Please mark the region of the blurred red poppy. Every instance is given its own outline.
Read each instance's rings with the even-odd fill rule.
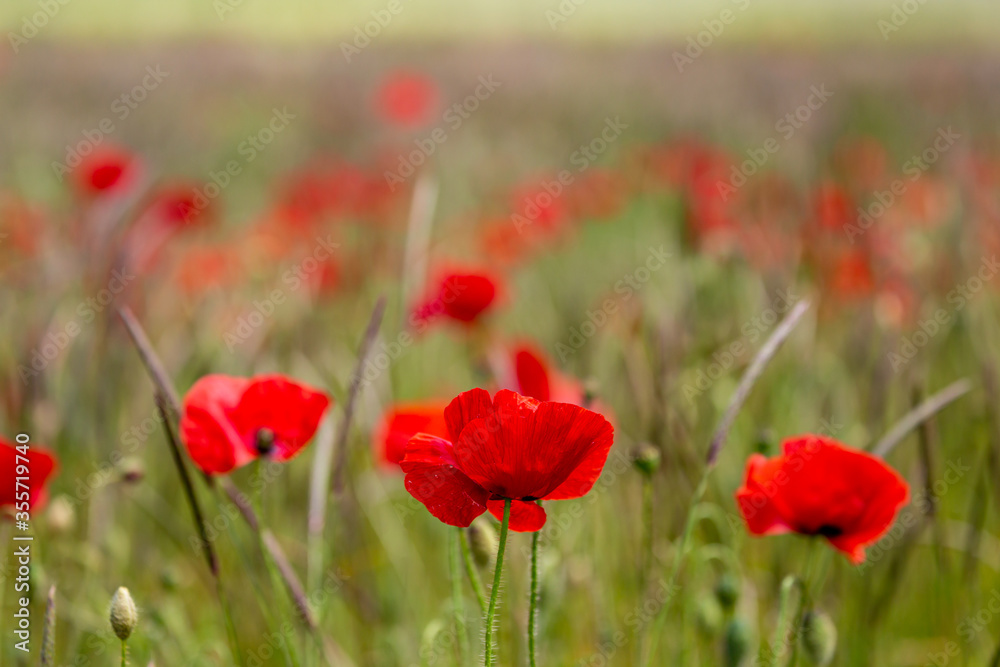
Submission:
[[[48,480],[58,469],[58,462],[54,455],[46,450],[29,443],[26,456],[14,444],[0,437],[0,470],[3,470],[0,491],[0,506],[3,510],[2,514],[26,511],[23,502],[27,502],[27,508],[38,508],[44,505],[47,495],[46,484]],[[19,477],[27,477],[27,482],[19,481]],[[26,488],[18,485],[26,483]],[[21,495],[26,491],[28,496]],[[22,466],[21,472],[17,467]]]
[[[880,459],[861,451],[851,449],[832,439],[816,435],[801,435],[783,442],[783,454],[769,459],[759,454],[752,455],[747,462],[744,485],[736,491],[736,498],[750,534],[767,535],[791,532],[826,538],[833,547],[843,552],[855,565],[864,561],[865,547],[877,541],[891,526],[899,510],[909,499],[908,483]]]
[[[377,93],[377,106],[380,113],[389,121],[406,128],[415,128],[425,125],[429,120],[438,102],[438,90],[433,80],[426,76],[417,72],[400,70],[390,74],[383,82]]]
[[[268,375],[244,378],[216,374],[203,377],[194,384],[184,399],[181,423],[181,434],[192,460],[207,474],[224,474],[263,455],[275,461],[286,461],[294,457],[313,436],[330,400],[324,393],[280,375]]]
[[[373,447],[377,459],[389,466],[398,466],[404,457],[407,443],[417,432],[445,438],[449,435],[444,418],[444,411],[448,403],[442,400],[417,402],[399,403],[390,407],[380,420],[373,433]]]
[[[524,532],[541,530],[546,520],[545,510],[534,501],[573,499],[587,494],[600,476],[613,441],[613,427],[601,415],[570,404],[537,401],[508,390],[499,390],[492,400],[486,390],[477,388],[460,394],[447,407],[444,414],[449,439],[419,433],[409,441],[402,464],[407,490],[441,521],[452,526],[467,526],[478,516],[488,510],[498,519],[502,518],[505,500],[512,500],[509,529]]]
[[[416,321],[426,322],[442,315],[464,324],[470,324],[478,320],[487,311],[497,298],[500,284],[497,278],[484,272],[470,272],[447,273],[435,283],[430,295],[415,310],[414,317]]]
[[[85,196],[99,196],[127,187],[134,179],[138,170],[138,162],[134,155],[114,146],[96,149],[81,161],[71,172],[74,184],[78,191]]]

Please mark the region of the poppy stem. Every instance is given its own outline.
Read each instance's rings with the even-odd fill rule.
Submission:
[[[452,584],[453,610],[455,617],[455,631],[458,637],[460,664],[465,665],[469,664],[469,648],[464,607],[459,561],[461,526],[449,531],[450,535],[448,548],[449,556],[449,567]]]
[[[499,591],[503,560],[507,537],[511,508],[511,499],[505,499],[503,519],[501,525],[494,577],[489,606],[486,618],[485,635],[485,654],[484,663],[485,667],[491,667],[493,663],[493,627]]]
[[[794,656],[799,634],[791,631],[797,628],[806,596],[805,588],[802,581],[793,575],[788,575],[783,579],[780,590],[779,616],[774,635],[768,652],[766,664],[776,667],[790,663],[785,656]],[[799,593],[797,604],[791,603],[795,587],[799,588]]]
[[[533,532],[532,539],[531,568],[531,577],[529,599],[528,638],[529,662],[530,667],[536,667],[535,650],[535,643],[538,607],[538,559],[540,530]]]
[[[465,570],[477,599],[480,609],[481,615],[485,615],[487,611],[487,604],[482,583],[474,564],[467,536],[465,529],[459,529],[459,540],[462,558],[463,558]]]

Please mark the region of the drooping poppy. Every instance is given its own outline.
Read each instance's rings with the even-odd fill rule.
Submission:
[[[601,415],[577,406],[562,403],[538,401],[507,390],[499,390],[492,399],[486,390],[479,388],[459,394],[444,411],[449,439],[419,433],[409,441],[401,466],[406,475],[405,488],[438,519],[449,525],[467,527],[478,516],[488,510],[500,520],[503,516],[505,500],[512,500],[509,528],[516,531],[527,532],[540,530],[546,522],[546,511],[534,501],[573,499],[588,493],[600,475],[613,441],[613,427]]]
[[[455,321],[465,324],[473,324],[494,304],[500,290],[500,280],[489,273],[477,271],[448,272],[432,284],[432,288],[428,296],[414,311],[414,321],[426,322],[443,315]]]
[[[909,498],[909,487],[899,474],[878,458],[864,452],[849,448],[832,439],[817,435],[803,435],[787,439],[783,444],[783,453],[770,459],[756,453],[747,460],[744,485],[736,491],[736,499],[749,532],[754,535],[770,535],[791,532],[826,538],[833,547],[844,553],[855,564],[864,562],[866,546],[875,542],[890,528],[898,512]]]
[[[0,437],[0,467],[3,471],[1,479],[3,485],[0,489],[0,507],[4,513],[25,511],[22,504],[25,500],[23,493],[27,491],[27,508],[37,508],[44,504],[47,496],[46,485],[49,479],[58,470],[58,462],[53,453],[29,443],[25,452],[17,449],[15,444]],[[27,477],[27,481],[18,479]],[[18,486],[19,482],[26,486]],[[22,466],[20,472],[17,466]]]
[[[391,406],[384,414],[374,430],[372,442],[376,458],[388,466],[398,466],[403,459],[408,441],[418,433],[426,433],[437,437],[448,438],[448,432],[443,413],[448,404],[446,401],[433,401],[399,403]]]
[[[278,374],[245,378],[214,374],[199,379],[185,396],[181,424],[181,435],[191,458],[200,469],[209,474],[225,474],[264,455],[275,461],[286,461],[298,454],[314,435],[330,400],[324,393]]]

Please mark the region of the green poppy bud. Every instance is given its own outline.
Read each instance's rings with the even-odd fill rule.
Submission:
[[[696,611],[696,624],[699,631],[707,637],[713,637],[717,635],[721,629],[724,621],[724,613],[722,608],[717,599],[713,596],[701,597],[697,604]]]
[[[490,567],[494,561],[498,546],[498,538],[493,526],[484,520],[476,520],[468,527],[467,532],[471,551],[475,561],[480,567]]]
[[[734,618],[727,624],[724,640],[724,664],[728,667],[739,667],[748,655],[751,643],[751,632],[747,623],[742,618]]]
[[[715,587],[715,596],[724,609],[728,611],[733,609],[739,598],[741,586],[741,582],[735,575],[727,572],[721,576]]]
[[[639,444],[633,449],[632,454],[633,462],[637,469],[646,474],[651,474],[658,469],[661,459],[661,451],[651,443],[645,442]]]
[[[837,640],[837,632],[835,624],[829,616],[823,612],[812,611],[805,614],[802,624],[802,641],[804,653],[811,663],[823,667],[831,663],[836,650]]]
[[[110,622],[116,636],[123,641],[127,640],[138,623],[138,613],[134,602],[127,588],[119,587],[112,598],[110,610]]]

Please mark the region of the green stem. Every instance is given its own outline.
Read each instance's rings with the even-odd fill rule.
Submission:
[[[487,611],[487,604],[482,583],[474,563],[465,529],[460,529],[459,533],[461,553],[464,563],[465,570],[477,599],[480,609],[480,614],[485,615]]]
[[[220,576],[217,573],[214,579],[216,586],[216,592],[220,602],[224,618],[231,651],[235,662],[239,665],[243,665],[243,659],[238,637],[229,605],[226,599]]]
[[[460,661],[461,665],[468,665],[469,649],[461,581],[461,575],[459,563],[460,537],[463,530],[460,526],[449,531],[450,535],[448,548],[449,554],[449,567],[452,584],[453,609],[455,616],[455,631],[457,635]]]
[[[776,667],[789,663],[782,657],[790,654],[797,642],[789,641],[790,632],[797,623],[805,596],[801,581],[793,575],[788,575],[782,580],[780,595],[780,601],[778,621],[770,648],[767,664]],[[800,593],[797,604],[793,607],[792,598],[796,587],[800,587]]]
[[[641,664],[645,667],[650,666],[666,621],[669,604],[673,597],[673,593],[676,582],[695,523],[696,515],[696,509],[707,489],[708,483],[708,478],[713,466],[707,465],[691,500],[685,522],[685,526],[679,546],[672,562],[667,585],[667,600],[661,605],[653,622],[653,626],[648,641],[648,646]]]
[[[653,537],[653,491],[652,478],[651,474],[644,474],[642,488],[643,502],[643,522],[642,529],[644,533],[644,541],[641,558],[641,567],[639,575],[639,587],[640,593],[645,588],[652,561]]]
[[[511,508],[511,499],[505,499],[504,512],[501,527],[494,577],[489,606],[486,618],[485,637],[485,656],[484,661],[485,667],[493,667],[493,627],[500,584],[503,560],[507,537]]]
[[[121,667],[127,667],[127,654],[126,641],[123,640],[121,643]]]
[[[535,642],[537,621],[538,605],[538,558],[540,530],[533,533],[532,540],[531,569],[531,577],[529,599],[528,638],[529,662],[530,667],[536,667],[535,650]]]

